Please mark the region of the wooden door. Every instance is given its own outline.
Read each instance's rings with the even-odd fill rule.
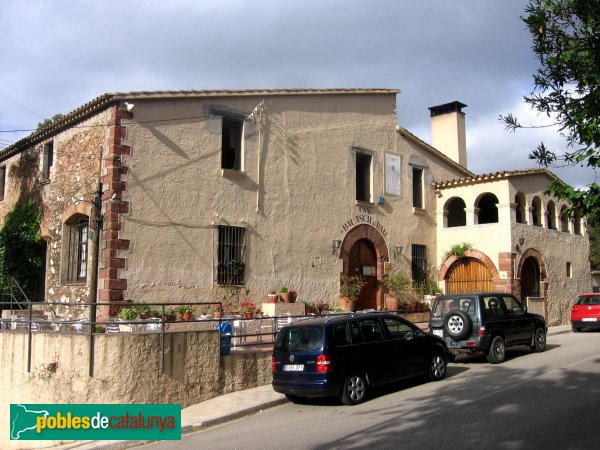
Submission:
[[[355,309],[376,309],[377,305],[376,299],[377,289],[377,265],[376,252],[372,243],[366,239],[361,239],[354,244],[350,251],[349,257],[348,274],[362,276],[366,283],[362,289]]]
[[[447,293],[450,294],[472,292],[489,292],[493,290],[493,279],[490,272],[484,264],[478,260],[474,258],[465,257],[460,259],[454,263],[450,269],[446,283]]]

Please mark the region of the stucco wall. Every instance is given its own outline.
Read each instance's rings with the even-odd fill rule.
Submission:
[[[15,403],[178,403],[185,407],[224,393],[271,383],[270,353],[237,353],[223,357],[219,356],[218,333],[214,331],[165,333],[165,374],[160,374],[160,334],[96,334],[93,378],[88,375],[89,340],[85,334],[35,333],[32,338],[31,372],[27,373],[27,332],[0,332],[0,386],[0,404],[7,413],[0,415],[0,448],[26,448],[36,444],[29,440],[20,447],[18,441],[10,442],[8,404]],[[41,441],[40,445],[47,446],[53,443]]]
[[[119,271],[119,278],[127,279],[126,299],[146,301],[219,299],[230,294],[220,292],[215,283],[217,225],[233,225],[247,228],[246,283],[241,294],[260,304],[268,291],[284,285],[298,290],[298,300],[314,301],[319,298],[332,302],[337,301],[342,260],[332,253],[332,240],[341,239],[356,225],[366,223],[379,227],[391,253],[395,245],[402,245],[406,250],[397,263],[410,272],[410,243],[425,244],[432,253],[435,242],[435,195],[431,188],[432,174],[426,173],[426,210],[414,212],[412,206],[411,163],[420,162],[427,168],[437,164],[398,135],[395,128],[395,95],[365,96],[274,97],[266,99],[262,119],[245,122],[244,173],[223,175],[220,168],[221,118],[204,116],[211,106],[250,114],[262,97],[177,101],[136,101],[133,120],[126,122],[127,138],[123,143],[131,147],[131,156],[122,159],[128,173],[123,198],[130,205],[128,214],[124,214],[120,238],[130,241],[129,249],[119,252],[120,257],[126,258],[126,268]],[[385,204],[358,204],[355,199],[355,147],[373,155],[372,189],[374,198],[384,194],[384,154],[388,152],[402,156],[402,195],[385,195]]]

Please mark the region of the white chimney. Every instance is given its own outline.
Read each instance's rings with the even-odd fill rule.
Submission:
[[[432,146],[465,168],[467,168],[466,135],[465,134],[465,115],[461,110],[462,108],[468,106],[457,101],[429,108],[431,115],[432,141]]]

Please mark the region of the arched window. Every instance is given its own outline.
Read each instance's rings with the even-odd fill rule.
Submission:
[[[554,202],[553,201],[549,201],[547,205],[546,218],[547,228],[550,229],[557,229],[556,214],[556,207]]]
[[[466,206],[465,202],[459,197],[454,197],[448,201],[446,209],[447,211],[447,228],[453,227],[464,226],[466,225],[466,214],[465,210]]]
[[[485,193],[479,200],[476,206],[478,209],[478,224],[498,223],[498,207],[497,209],[498,199],[494,194],[490,193]]]
[[[532,203],[532,225],[535,226],[541,226],[541,202],[539,198],[540,197],[534,197]]]
[[[87,278],[88,258],[88,242],[89,220],[88,216],[77,214],[70,218],[63,226],[61,273],[61,281],[63,284],[74,283],[85,283]]]
[[[515,195],[515,204],[516,222],[519,223],[523,223],[523,224],[527,223],[526,218],[527,216],[525,212],[526,203],[524,193],[520,192]]]
[[[567,207],[563,205],[561,208],[560,216],[561,226],[560,230],[563,232],[569,232],[569,216],[567,212]]]

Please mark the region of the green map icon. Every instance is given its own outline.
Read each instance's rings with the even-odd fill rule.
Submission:
[[[41,416],[46,417],[50,414],[45,410],[31,410],[20,404],[10,404],[11,412],[10,437],[12,441],[26,438],[23,434],[30,430],[35,430],[37,426],[37,417]]]

